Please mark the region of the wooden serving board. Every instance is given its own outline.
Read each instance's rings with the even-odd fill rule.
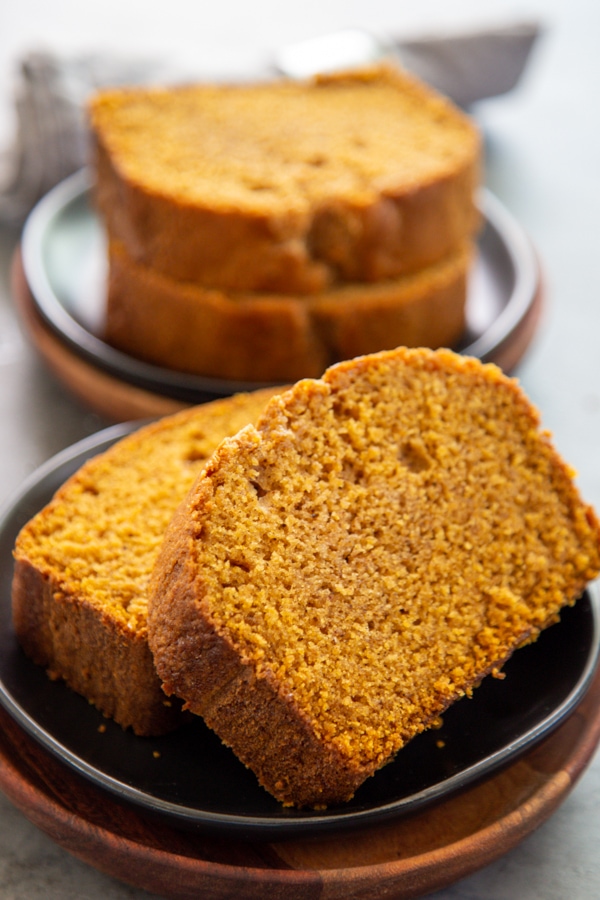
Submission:
[[[113,421],[121,421],[162,416],[183,408],[187,404],[130,384],[104,371],[75,352],[48,326],[37,310],[25,276],[19,249],[13,258],[12,277],[12,293],[24,328],[32,343],[55,376],[82,402],[96,412]],[[527,350],[539,326],[543,302],[543,290],[539,284],[535,298],[527,313],[501,345],[497,347],[492,360],[507,373],[513,372]]]
[[[415,815],[356,832],[281,841],[252,842],[178,830],[119,804],[114,798],[83,779],[32,739],[0,708],[0,788],[31,821],[65,849],[92,866],[127,883],[175,900],[236,898],[240,900],[309,900],[316,897],[325,900],[382,900],[416,898],[446,886],[499,858],[545,821],[564,800],[589,763],[600,739],[600,669],[579,706],[553,734],[512,764],[486,780]]]

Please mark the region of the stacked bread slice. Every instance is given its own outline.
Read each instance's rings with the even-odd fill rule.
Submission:
[[[299,82],[282,80],[255,84],[178,86],[170,88],[119,89],[100,92],[90,103],[90,118],[95,147],[96,199],[108,232],[110,267],[106,340],[127,353],[170,368],[220,378],[279,381],[319,375],[333,362],[398,345],[453,346],[463,332],[467,277],[479,218],[475,200],[480,174],[481,140],[473,123],[451,103],[397,68],[386,65]]]
[[[364,780],[392,758],[413,736],[434,725],[447,707],[500,669],[515,650],[538,636],[600,571],[600,522],[578,494],[570,471],[539,426],[539,416],[518,386],[496,367],[449,352],[402,348],[337,364],[317,380],[305,379],[270,401],[258,422],[221,444],[171,521],[154,568],[149,601],[148,639],[165,691],[183,699],[256,774],[262,784],[285,804],[320,807],[349,799]]]

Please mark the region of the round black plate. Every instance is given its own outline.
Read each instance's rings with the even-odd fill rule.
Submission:
[[[591,585],[574,607],[565,609],[560,623],[543,632],[537,642],[518,651],[505,666],[505,680],[487,678],[470,699],[458,702],[443,716],[443,728],[416,736],[391,763],[363,784],[350,803],[321,812],[284,809],[260,787],[253,776],[198,718],[162,738],[139,738],[109,721],[61,682],[54,682],[22,653],[13,632],[11,614],[12,547],[20,527],[46,503],[63,481],[91,456],[103,450],[134,426],[118,425],[81,442],[53,458],[31,477],[0,518],[0,702],[17,722],[42,745],[97,786],[142,811],[178,827],[204,829],[257,839],[336,831],[371,824],[414,811],[450,795],[499,769],[549,734],[572,712],[589,686],[597,664],[600,644],[598,584]]]
[[[90,174],[83,170],[59,184],[42,199],[30,214],[23,233],[22,252],[24,272],[37,309],[56,335],[79,355],[104,370],[127,382],[163,395],[195,403],[261,387],[265,383],[230,381],[191,375],[154,366],[120,352],[101,340],[105,306],[106,262],[105,234],[90,202]],[[466,331],[456,350],[492,363],[498,351],[523,320],[533,304],[539,285],[539,273],[535,253],[524,231],[494,195],[482,190],[480,202],[484,220],[468,291]]]

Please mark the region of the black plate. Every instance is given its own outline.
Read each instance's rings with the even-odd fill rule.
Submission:
[[[426,732],[409,743],[392,762],[363,784],[350,803],[321,812],[284,809],[259,786],[255,778],[199,719],[162,738],[138,738],[108,720],[61,682],[54,682],[24,656],[17,643],[12,626],[10,602],[13,545],[19,528],[46,503],[64,480],[89,457],[104,449],[133,427],[121,424],[87,439],[50,460],[25,485],[0,519],[0,701],[15,720],[46,748],[90,781],[127,803],[174,826],[260,838],[342,831],[414,812],[486,777],[544,738],[572,712],[587,690],[597,665],[600,641],[598,585],[593,583],[574,607],[564,610],[561,622],[545,631],[536,643],[519,650],[505,666],[506,680],[486,679],[471,699],[458,702],[444,715],[442,730]]]
[[[160,394],[196,403],[259,387],[265,383],[232,381],[189,375],[142,362],[111,347],[101,339],[105,306],[106,260],[105,235],[90,203],[90,175],[85,169],[56,186],[32,211],[24,229],[22,247],[24,272],[37,308],[47,324],[77,354],[120,379]],[[470,280],[467,305],[467,327],[457,351],[492,363],[499,349],[520,324],[533,304],[539,285],[539,273],[534,251],[525,233],[496,197],[482,190],[480,204],[484,218],[484,226],[478,241],[478,252]]]

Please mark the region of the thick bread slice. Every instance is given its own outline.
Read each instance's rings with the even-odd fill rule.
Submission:
[[[600,523],[578,494],[571,473],[539,426],[539,418],[517,384],[494,367],[444,351],[401,349],[336,365],[320,380],[305,380],[269,403],[257,426],[245,429],[220,447],[171,522],[154,571],[149,611],[149,642],[167,693],[179,696],[211,726],[274,795],[286,804],[319,806],[344,801],[414,735],[431,725],[449,704],[472,690],[487,673],[496,673],[513,651],[556,620],[563,604],[572,604],[600,568]]]
[[[108,343],[133,356],[164,367],[207,376],[244,381],[291,382],[303,377],[319,377],[333,362],[397,346],[455,346],[464,333],[468,274],[473,253],[471,246],[462,246],[443,260],[419,272],[376,284],[344,285],[318,294],[302,295],[229,293],[178,282],[133,262],[122,245],[112,242],[109,247],[110,270],[105,338]]]
[[[480,181],[481,141],[474,123],[448,101],[397,68],[386,66],[318,78],[309,82],[280,81],[237,85],[199,85],[164,88],[115,89],[99,92],[90,103],[90,122],[95,145],[96,198],[111,237],[124,243],[131,258],[173,278],[228,290],[275,291],[287,293],[314,293],[340,282],[381,281],[429,266],[472,237],[479,221],[474,194]]]
[[[180,705],[169,703],[161,690],[147,642],[147,583],[165,528],[175,509],[220,441],[256,419],[273,391],[265,390],[252,395],[241,395],[187,410],[140,429],[86,464],[62,486],[50,503],[23,527],[16,541],[13,589],[13,614],[15,631],[27,655],[95,704],[103,713],[139,734],[159,734],[172,728],[180,722]]]

